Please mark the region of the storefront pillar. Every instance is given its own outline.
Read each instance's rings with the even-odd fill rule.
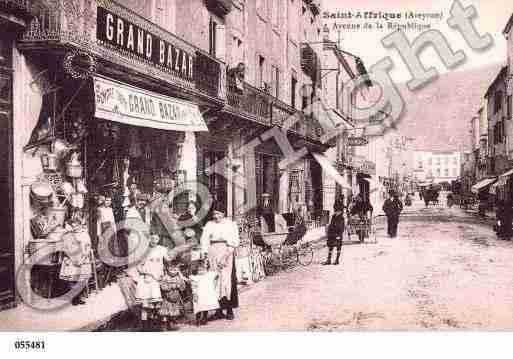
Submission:
[[[286,170],[282,170],[281,172],[280,170],[279,187],[279,205],[278,209],[279,213],[287,213],[289,210],[288,196],[289,192],[289,172]]]

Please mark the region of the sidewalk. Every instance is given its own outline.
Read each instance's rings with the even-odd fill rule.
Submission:
[[[23,303],[21,303],[15,308],[0,312],[0,331],[7,331],[11,332],[20,331],[31,331],[35,332],[46,331],[86,331],[91,330],[110,320],[115,315],[120,312],[127,310],[126,302],[118,285],[114,283],[95,294],[91,293],[89,298],[86,298],[86,305],[70,306],[58,310],[48,311],[37,310]]]

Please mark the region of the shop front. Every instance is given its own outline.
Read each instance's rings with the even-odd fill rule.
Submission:
[[[14,220],[15,222],[14,209],[14,144],[15,140],[13,131],[15,98],[13,94],[14,89],[15,63],[17,59],[16,39],[25,28],[30,15],[30,9],[33,1],[14,1],[0,0],[0,25],[2,32],[0,39],[0,140],[2,144],[0,151],[0,193],[3,203],[0,207],[0,218],[2,218],[2,225],[0,231],[0,310],[10,308],[16,305],[15,300],[15,278],[16,264],[15,254],[16,250]]]
[[[58,297],[68,289],[65,280],[66,246],[82,239],[90,245],[84,247],[84,260],[92,266],[91,287],[98,290],[126,266],[130,250],[129,234],[117,225],[131,216],[138,218],[152,231],[159,234],[163,244],[179,251],[188,239],[174,234],[173,220],[168,221],[161,218],[176,218],[185,212],[189,200],[196,200],[196,184],[198,168],[196,134],[209,131],[200,111],[209,108],[217,108],[223,104],[222,64],[135,14],[112,2],[81,2],[83,12],[73,24],[64,20],[75,15],[69,7],[55,9],[42,3],[35,9],[36,15],[19,41],[18,84],[29,84],[19,90],[18,105],[20,110],[14,130],[20,140],[15,149],[16,183],[14,207],[16,238],[14,256],[17,264],[31,263],[38,250],[51,248],[52,255],[38,261],[29,276],[34,293],[44,298]],[[145,35],[133,44],[119,42],[130,37],[117,35],[118,43],[112,36],[110,22],[113,18]],[[104,238],[110,238],[106,245],[115,262],[106,262],[99,252],[105,245]]]

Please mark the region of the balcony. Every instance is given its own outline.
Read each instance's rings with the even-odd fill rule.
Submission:
[[[242,88],[236,86],[234,81],[228,80],[227,103],[230,112],[235,113],[263,125],[270,126],[289,127],[289,132],[321,143],[322,130],[321,127],[317,122],[314,115],[304,113],[295,109],[264,91],[244,82]]]
[[[137,13],[112,1],[104,0],[54,0],[37,2],[32,11],[34,16],[19,42],[21,50],[49,50],[53,49],[70,50],[82,50],[92,55],[108,67],[110,63],[129,69],[146,77],[171,84],[192,94],[205,96],[224,102],[226,94],[225,73],[225,64],[203,51],[153,23]]]
[[[0,0],[0,11],[6,11],[13,14],[24,18],[30,16],[33,0]]]

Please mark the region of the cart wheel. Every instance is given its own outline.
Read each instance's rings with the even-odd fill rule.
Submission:
[[[298,249],[297,250],[297,262],[303,266],[307,266],[311,264],[313,260],[314,253],[311,244],[307,243],[300,245]]]

